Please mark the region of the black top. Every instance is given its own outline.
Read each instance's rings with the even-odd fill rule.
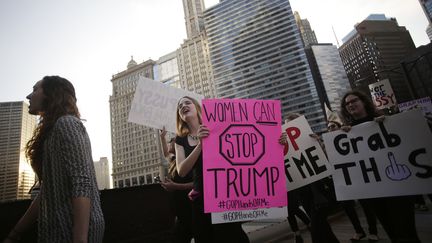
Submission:
[[[374,120],[374,116],[370,115],[367,115],[369,116],[359,119],[355,120],[353,119],[351,123],[351,126],[354,126],[365,122],[372,121]]]
[[[202,155],[202,151],[192,169],[193,176],[193,180],[194,188],[196,191],[203,192],[203,174]],[[192,152],[195,148],[197,146],[193,146],[189,145],[188,138],[187,136],[183,137],[177,136],[175,142],[179,145],[183,146],[185,153],[185,158],[187,158]]]

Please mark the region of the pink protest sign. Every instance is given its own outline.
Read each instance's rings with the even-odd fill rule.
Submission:
[[[203,107],[202,114],[203,124],[210,128],[210,135],[203,142],[204,207],[205,212],[214,212],[235,211],[286,206],[287,202],[286,193],[286,183],[283,159],[283,146],[278,143],[281,132],[281,110],[279,101],[271,100],[214,99],[205,99],[202,103]]]

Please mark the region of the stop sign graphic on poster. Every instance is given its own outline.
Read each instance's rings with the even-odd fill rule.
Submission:
[[[264,136],[254,125],[250,124],[232,124],[227,127],[224,131],[219,138],[220,150],[220,154],[232,165],[253,165],[257,163],[263,156],[265,152],[265,140]]]

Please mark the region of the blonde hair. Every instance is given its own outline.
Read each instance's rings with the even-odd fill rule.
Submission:
[[[177,104],[176,113],[176,134],[181,137],[183,137],[190,133],[189,128],[187,123],[181,119],[179,112],[179,103],[182,99],[186,98],[192,101],[192,102],[195,106],[197,113],[198,119],[200,124],[202,124],[202,120],[201,116],[202,112],[201,106],[197,100],[193,98],[188,96],[183,96],[185,97],[180,98]]]

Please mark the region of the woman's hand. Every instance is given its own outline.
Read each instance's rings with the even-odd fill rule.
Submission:
[[[382,116],[376,117],[375,116],[374,121],[380,123],[382,123],[385,119],[385,115],[380,115]]]
[[[170,191],[174,191],[176,190],[175,187],[175,183],[170,179],[166,178],[163,182],[160,183],[163,188],[167,191],[172,192]]]
[[[310,137],[313,138],[319,142],[321,141],[319,135],[318,135],[314,133],[313,134],[309,134]]]
[[[203,125],[200,125],[199,129],[198,130],[197,135],[199,139],[200,143],[201,143],[203,138],[205,138],[209,136],[210,131],[207,126]]]
[[[287,143],[287,134],[286,132],[282,132],[282,133],[279,139],[279,143],[282,145],[286,145]]]
[[[349,132],[351,130],[351,126],[343,126],[342,125],[341,130],[345,132]]]
[[[166,128],[165,130],[165,126],[164,125],[162,130],[160,130],[160,136],[163,140],[164,139],[167,133]]]

